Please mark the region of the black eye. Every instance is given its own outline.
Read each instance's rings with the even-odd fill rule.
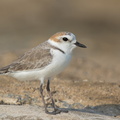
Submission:
[[[64,37],[63,38],[64,41],[68,41],[68,38]]]

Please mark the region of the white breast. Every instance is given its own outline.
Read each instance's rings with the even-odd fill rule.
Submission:
[[[58,74],[64,70],[67,66],[69,63],[71,59],[71,54],[69,54],[65,53],[65,54],[58,50],[52,49],[51,48],[51,52],[53,56],[53,60],[52,61],[49,65],[42,69],[38,69],[26,71],[21,71],[10,74],[10,76],[15,77],[16,79],[24,81],[25,80],[41,80],[41,82],[44,82],[44,79],[47,79],[52,77]]]
[[[52,50],[53,58],[53,60],[52,63],[48,66],[48,70],[49,69],[51,70],[47,73],[50,73],[50,76],[53,76],[60,73],[61,72],[66,68],[69,63],[71,59],[71,54],[66,54],[65,52],[65,54],[58,50]]]

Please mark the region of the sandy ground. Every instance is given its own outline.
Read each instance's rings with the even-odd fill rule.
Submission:
[[[33,106],[27,105],[20,106],[10,105],[12,106],[1,105],[0,113],[1,115],[0,114],[0,119],[5,120],[119,120],[119,118],[112,117],[103,115],[100,115],[88,112],[82,111],[83,110],[77,111],[71,110],[66,114],[67,113],[63,113],[56,115],[50,115],[46,114],[43,112],[43,108],[37,106]]]

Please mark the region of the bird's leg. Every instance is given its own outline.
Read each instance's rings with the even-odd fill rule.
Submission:
[[[46,88],[52,102],[52,105],[54,109],[53,113],[52,111],[51,114],[58,114],[62,112],[69,112],[65,110],[63,110],[56,108],[55,103],[53,99],[52,95],[50,91],[50,80],[48,79]]]
[[[47,107],[45,103],[44,97],[43,94],[43,87],[42,89],[43,84],[41,84],[40,87],[40,92],[44,106],[45,108],[45,112],[47,113],[48,112]]]
[[[52,102],[52,105],[55,111],[56,107],[55,109],[55,103],[53,99],[52,95],[50,91],[50,80],[48,80],[47,83],[46,89],[49,95]]]
[[[47,109],[47,104],[46,106],[43,94],[43,87],[42,89],[43,84],[41,84],[40,87],[40,92],[44,106],[45,107],[45,111],[48,115],[49,114],[55,115],[61,112],[57,111],[54,110],[53,112],[49,112]],[[53,103],[54,105],[54,100]],[[54,107],[54,109],[55,109],[55,108]]]
[[[45,109],[45,111],[47,114],[51,114],[54,115],[58,114],[62,112],[67,112],[69,111],[60,110],[55,107],[55,105],[54,101],[52,97],[52,95],[50,91],[50,81],[48,80],[46,88],[52,102],[52,107],[53,105],[54,111],[53,112],[49,112],[47,109],[47,104],[46,106],[43,94],[43,87],[42,89],[43,84],[40,85],[40,92],[42,99]]]

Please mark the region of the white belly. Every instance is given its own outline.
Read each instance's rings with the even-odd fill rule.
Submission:
[[[19,80],[23,80],[21,81],[28,80],[41,80],[43,83],[44,79],[46,79],[50,78],[58,74],[64,70],[67,66],[69,63],[71,59],[71,54],[64,54],[57,50],[55,51],[54,52],[54,56],[52,61],[51,64],[50,64],[44,68],[42,69],[37,69],[26,71],[19,71],[11,74],[9,75]]]

